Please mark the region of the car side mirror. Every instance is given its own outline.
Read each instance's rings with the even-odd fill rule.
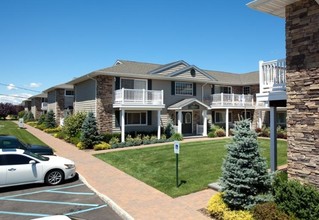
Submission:
[[[30,159],[29,164],[36,164],[36,161],[35,160],[31,160]]]

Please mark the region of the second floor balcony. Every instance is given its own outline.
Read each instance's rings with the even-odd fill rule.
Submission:
[[[210,97],[212,98],[211,107],[252,107],[254,106],[254,102],[253,95],[237,94],[227,94],[221,93],[219,94],[214,94]]]
[[[265,61],[260,61],[259,66],[259,73],[260,89],[260,93],[268,93],[274,91],[285,91],[286,89],[286,60],[284,59],[279,59],[277,60],[270,61],[264,62]]]
[[[156,90],[134,89],[127,89],[123,88],[119,90],[116,90],[115,93],[114,102],[113,106],[116,107],[122,107],[141,108],[145,107],[150,108],[163,108],[164,106],[163,94],[163,90]]]
[[[42,111],[46,111],[48,108],[48,103],[46,102],[42,102],[41,105],[41,109]]]

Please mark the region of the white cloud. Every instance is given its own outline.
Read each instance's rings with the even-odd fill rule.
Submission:
[[[21,93],[19,94],[12,94],[4,95],[0,95],[0,102],[3,103],[10,103],[16,105],[23,103],[21,102],[27,99],[33,95],[26,93]]]
[[[9,90],[11,90],[16,89],[15,85],[11,83],[7,86],[8,91]]]
[[[39,83],[37,83],[33,82],[28,85],[32,88],[37,88],[41,86],[43,84]]]

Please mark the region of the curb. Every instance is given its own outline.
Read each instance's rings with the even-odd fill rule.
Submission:
[[[111,209],[119,215],[122,219],[127,220],[133,220],[135,219],[131,216],[124,210],[115,203],[115,202],[105,195],[100,193],[93,187],[92,187],[82,175],[78,173],[79,177],[80,180],[85,184],[93,191],[104,201],[109,205]]]

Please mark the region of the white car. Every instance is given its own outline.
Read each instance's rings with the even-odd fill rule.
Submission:
[[[6,187],[10,186],[26,184],[35,183],[45,183],[49,185],[55,185],[59,184],[65,180],[73,178],[76,174],[74,162],[68,159],[62,157],[56,156],[44,156],[20,149],[0,149],[0,187]]]

